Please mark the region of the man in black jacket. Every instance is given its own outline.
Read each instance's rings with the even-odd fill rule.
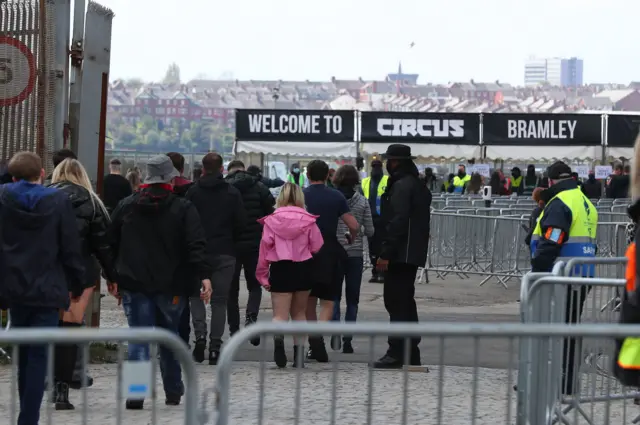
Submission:
[[[44,175],[41,159],[33,152],[19,152],[11,160],[7,169],[15,182],[0,186],[0,284],[0,298],[11,311],[12,326],[16,328],[56,328],[59,322],[59,310],[69,308],[70,298],[79,298],[85,288],[84,267],[75,215],[70,202],[64,192],[42,186]],[[18,424],[38,424],[41,404],[44,392],[47,363],[47,351],[44,345],[21,346],[18,358],[18,386],[21,410],[18,419]]]
[[[209,153],[202,160],[204,174],[187,193],[186,198],[192,202],[198,210],[207,241],[207,256],[213,267],[212,281],[214,285],[211,301],[211,317],[209,345],[209,365],[217,364],[225,328],[227,303],[231,283],[235,269],[235,245],[246,224],[246,215],[240,191],[223,179],[223,159],[218,153]],[[191,305],[194,331],[196,342],[193,354],[196,362],[204,361],[207,329],[205,304],[197,298],[191,298]]]
[[[256,323],[261,301],[262,289],[256,278],[256,270],[258,261],[259,249],[262,233],[262,226],[258,220],[274,212],[275,201],[268,188],[260,182],[259,177],[252,175],[245,171],[243,162],[234,159],[227,166],[228,174],[225,180],[240,191],[247,219],[245,229],[240,232],[236,241],[236,257],[235,270],[231,285],[227,307],[227,314],[230,332],[232,335],[239,330],[240,323],[239,306],[239,285],[241,268],[244,268],[244,274],[249,294],[246,309],[245,326]],[[259,337],[251,340],[252,345],[259,345],[260,341]]]
[[[424,266],[426,262],[429,238],[431,193],[419,177],[419,173],[413,161],[410,146],[395,144],[389,146],[383,158],[387,161],[386,166],[390,176],[386,190],[381,199],[382,245],[377,264],[379,270],[385,271],[383,294],[385,307],[389,314],[391,322],[418,322],[418,315],[415,300],[415,281],[418,268]],[[421,338],[411,338],[410,353],[405,353],[404,338],[388,338],[389,347],[387,353],[373,365],[377,368],[401,368],[407,359],[411,365],[421,365],[418,345]]]
[[[111,233],[116,260],[116,267],[119,280],[117,285],[110,285],[109,289],[112,294],[121,296],[129,327],[143,327],[160,326],[178,334],[181,315],[188,297],[198,291],[197,284],[202,283],[201,298],[208,299],[211,294],[211,267],[206,257],[206,243],[198,212],[190,202],[175,196],[172,192],[172,182],[179,174],[167,155],[159,155],[150,159],[147,164],[147,176],[139,191],[119,203],[112,217]],[[167,405],[178,405],[184,392],[180,366],[170,350],[160,346],[160,363]],[[129,343],[128,354],[130,360],[144,360],[149,358],[149,345]],[[194,279],[185,279],[177,273],[186,262],[195,275]],[[125,406],[129,409],[142,409],[144,400],[130,398]],[[193,286],[186,282],[197,282]]]

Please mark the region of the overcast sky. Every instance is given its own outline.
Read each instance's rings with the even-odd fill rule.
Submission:
[[[584,59],[584,82],[609,82],[626,83],[640,79],[640,58],[635,49],[640,2],[626,0],[292,0],[97,0],[115,11],[111,78],[137,77],[156,81],[162,78],[169,63],[178,62],[184,80],[204,75],[214,79],[228,73],[239,79],[327,80],[333,76],[339,79],[383,79],[386,74],[395,71],[399,60],[403,62],[403,71],[421,74],[419,82],[482,81],[503,81],[522,85],[526,57],[578,57]]]

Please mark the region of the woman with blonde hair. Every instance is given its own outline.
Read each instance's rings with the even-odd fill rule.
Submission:
[[[137,168],[137,167],[132,168],[134,169],[129,169],[126,175],[126,178],[129,182],[131,186],[133,192],[136,192],[139,188],[141,184],[141,176],[140,172]]]
[[[304,195],[301,188],[293,183],[285,183],[276,201],[276,212],[259,220],[263,227],[256,277],[261,285],[270,292],[273,310],[273,322],[287,322],[290,316],[293,321],[306,321],[306,308],[311,286],[309,277],[312,255],[320,250],[324,241],[316,222],[317,216],[308,213],[304,207]],[[283,335],[274,335],[274,361],[279,368],[286,367],[287,361]],[[294,341],[294,367],[303,367],[304,348],[299,344],[303,337],[296,337]]]
[[[85,310],[92,296],[94,285],[100,278],[101,267],[109,284],[116,282],[114,263],[114,258],[107,235],[108,226],[110,222],[108,213],[103,203],[94,191],[86,171],[80,162],[75,159],[67,158],[54,169],[51,186],[67,194],[73,208],[75,215],[81,242],[81,250],[85,259],[86,279],[86,288],[81,296],[77,301],[73,301],[67,311],[61,313],[60,326],[70,328],[82,326]],[[80,348],[76,346],[63,346],[56,346],[55,359],[55,378],[54,399],[56,410],[71,410],[75,407],[69,402],[69,387],[73,385],[73,376]]]

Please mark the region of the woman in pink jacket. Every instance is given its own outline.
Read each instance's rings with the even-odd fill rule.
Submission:
[[[316,223],[316,217],[304,210],[304,196],[300,186],[287,182],[282,188],[276,201],[276,212],[259,220],[263,226],[256,277],[262,286],[271,293],[273,313],[273,321],[288,321],[290,316],[293,321],[306,321],[306,306],[311,287],[309,282],[310,262],[313,254],[319,251],[323,244],[323,239]],[[282,368],[286,366],[287,362],[283,335],[274,335],[274,360],[278,367]],[[304,338],[294,338],[294,367],[303,367],[302,360],[304,348],[298,344]]]

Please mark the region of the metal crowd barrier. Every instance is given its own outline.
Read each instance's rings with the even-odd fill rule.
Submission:
[[[554,423],[554,416],[562,406],[556,402],[561,380],[555,364],[548,365],[545,361],[558,343],[568,338],[580,339],[587,346],[591,341],[606,342],[611,346],[615,338],[640,335],[640,326],[622,326],[615,324],[585,324],[576,326],[553,324],[516,324],[439,323],[401,324],[377,323],[293,323],[259,323],[241,330],[225,344],[217,368],[215,404],[205,404],[203,408],[213,412],[215,425],[292,424],[407,424],[544,425]],[[405,338],[405,347],[409,347],[409,337],[422,337],[423,358],[431,369],[428,377],[425,369],[407,365],[400,370],[374,370],[365,363],[342,363],[336,354],[331,355],[333,361],[327,364],[307,363],[304,369],[288,367],[276,370],[264,343],[258,362],[235,362],[240,351],[252,337],[275,334],[300,336],[319,334],[326,335],[354,335],[355,349],[372,361],[385,352],[387,336]],[[628,424],[633,403],[622,387],[623,397],[603,397],[603,402],[590,404],[588,412],[577,408],[555,419],[566,424],[593,423]],[[536,351],[541,357],[532,359],[529,351],[518,353],[518,347],[526,341],[532,347],[546,346],[548,351]],[[591,388],[599,394],[607,394],[611,380],[602,380]],[[514,391],[513,386],[516,382],[516,368],[526,382]],[[586,412],[590,420],[582,421]]]
[[[45,396],[40,423],[44,423],[103,424],[107,423],[119,425],[123,424],[144,423],[157,424],[161,418],[163,423],[182,423],[186,425],[199,425],[203,423],[198,407],[198,378],[193,360],[187,347],[179,337],[165,330],[154,328],[116,329],[82,329],[66,330],[55,328],[14,328],[5,332],[0,332],[0,344],[11,344],[12,359],[19,359],[20,346],[29,345],[47,345],[47,373],[46,382],[50,383],[54,382],[54,346],[58,344],[74,344],[83,346],[84,353],[80,358],[89,359],[89,343],[94,342],[118,342],[117,354],[118,368],[116,387],[106,389],[83,389],[79,402],[75,391],[71,391],[70,401],[77,405],[72,417],[68,412],[54,410],[52,397],[54,385],[49,385]],[[183,402],[183,407],[157,406],[157,397],[158,345],[171,351],[181,366],[185,388]],[[18,395],[18,367],[15,361],[9,374],[5,373],[9,378],[0,382],[0,386],[5,387],[0,393],[0,409],[9,420],[9,424],[16,424],[19,410]],[[125,342],[132,343],[150,344],[150,361],[124,361],[124,347]],[[125,399],[128,394],[147,395],[144,411],[127,410],[123,412]],[[95,409],[106,397],[114,402],[105,409]],[[83,364],[83,381],[86,376],[86,364]]]
[[[0,328],[4,331],[8,331],[11,327],[11,321],[10,314],[9,310],[0,310]],[[0,346],[0,359],[4,358],[10,361],[12,359],[9,355],[4,349],[4,348]]]
[[[431,215],[431,237],[427,262],[425,269],[433,272],[439,277],[443,278],[450,274],[465,278],[471,275],[485,276],[482,285],[494,278],[506,288],[509,281],[513,279],[521,279],[530,269],[530,248],[525,244],[529,223],[528,216],[505,216],[501,213],[506,210],[490,208],[489,209],[457,210],[454,214],[444,211],[434,211]],[[622,255],[626,248],[626,223],[608,222],[599,221],[597,232],[597,257],[614,257]]]
[[[534,411],[524,411],[517,424],[525,424],[525,418],[532,423],[548,423],[549,418],[565,424],[590,423],[600,423],[594,414],[600,404],[605,404],[604,408],[609,410],[611,401],[626,403],[640,397],[640,392],[636,389],[625,388],[612,376],[611,367],[614,360],[614,345],[612,339],[603,337],[586,340],[567,338],[559,339],[522,341],[520,348],[520,373],[518,377],[519,406],[534,405]],[[521,315],[523,323],[578,324],[584,326],[596,324],[607,324],[617,326],[619,318],[619,295],[625,284],[623,277],[626,258],[576,258],[557,263],[552,273],[538,273],[525,276],[521,288]],[[640,422],[640,415],[630,422],[635,423]],[[569,419],[572,411],[574,420]],[[577,273],[579,277],[569,277]]]

